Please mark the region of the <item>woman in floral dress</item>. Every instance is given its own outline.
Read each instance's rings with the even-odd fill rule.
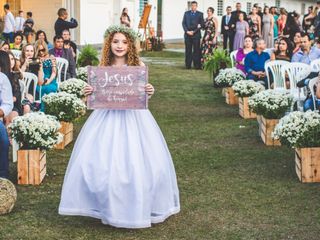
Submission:
[[[260,37],[261,35],[261,19],[259,15],[258,16],[258,11],[256,7],[253,7],[252,9],[252,13],[248,16],[249,32],[249,34],[253,40]]]
[[[202,52],[202,56],[201,61],[203,64],[205,60],[205,56],[208,55],[212,54],[213,50],[216,48],[217,44],[217,37],[218,33],[217,29],[218,25],[218,22],[216,18],[213,14],[214,14],[214,9],[211,7],[209,7],[207,11],[208,16],[205,20],[205,25],[204,30],[205,28],[205,33],[203,37],[201,46]]]

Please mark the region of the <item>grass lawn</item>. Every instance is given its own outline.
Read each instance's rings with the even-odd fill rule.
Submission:
[[[294,150],[283,147],[265,147],[258,136],[258,128],[255,120],[243,120],[238,115],[238,108],[226,105],[221,95],[221,91],[213,88],[207,72],[183,69],[183,54],[166,52],[143,54],[150,68],[150,82],[154,84],[156,92],[150,103],[150,109],[161,128],[169,146],[175,165],[181,197],[181,213],[170,218],[165,222],[148,229],[136,230],[118,229],[103,225],[98,220],[82,217],[64,217],[57,214],[64,174],[73,146],[68,146],[66,150],[48,151],[47,162],[47,175],[42,185],[37,187],[27,186],[17,186],[18,198],[16,206],[11,214],[0,217],[0,239],[119,239],[124,240],[147,239],[293,239],[320,239],[320,184],[300,184],[294,170]],[[11,164],[11,180],[16,183],[16,164]],[[76,125],[76,136],[85,121],[84,117]]]

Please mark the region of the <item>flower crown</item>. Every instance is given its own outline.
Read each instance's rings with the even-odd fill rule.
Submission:
[[[126,34],[135,41],[136,40],[139,38],[139,34],[130,28],[124,26],[118,25],[114,25],[107,28],[106,32],[105,30],[104,38],[110,37],[109,36],[113,33],[124,33]]]

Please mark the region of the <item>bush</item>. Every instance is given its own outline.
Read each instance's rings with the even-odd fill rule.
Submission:
[[[70,93],[71,94],[75,94],[78,98],[82,99],[84,96],[85,98],[84,89],[87,85],[87,83],[79,79],[73,78],[67,80],[62,82],[59,86],[59,91],[64,92]]]
[[[82,48],[81,51],[81,52],[78,57],[77,64],[79,67],[92,66],[96,66],[99,64],[98,53],[97,49],[96,49],[91,45],[88,44]]]

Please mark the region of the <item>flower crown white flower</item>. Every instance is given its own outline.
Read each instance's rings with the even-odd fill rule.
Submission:
[[[107,38],[112,34],[115,33],[124,33],[128,35],[131,39],[135,41],[135,40],[139,38],[139,34],[132,29],[124,26],[118,25],[114,25],[107,28],[107,30],[105,32],[104,37]]]

